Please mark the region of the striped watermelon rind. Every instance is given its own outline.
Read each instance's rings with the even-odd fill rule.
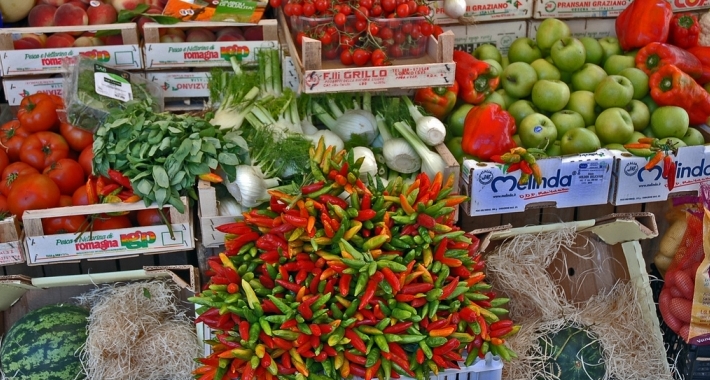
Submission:
[[[59,304],[43,307],[28,313],[14,324],[0,342],[0,367],[7,379],[28,380],[72,380],[85,378],[78,352],[85,343],[87,338],[86,326],[90,311],[73,305]]]
[[[548,334],[539,338],[538,343],[546,357],[545,366],[545,372],[562,380],[595,380],[604,379],[606,372],[606,367],[603,355],[603,347],[595,335],[583,326],[569,325],[556,332]]]

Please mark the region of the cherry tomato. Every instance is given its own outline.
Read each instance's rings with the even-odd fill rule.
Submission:
[[[408,15],[414,15],[417,11],[418,6],[415,0],[408,0],[407,3],[409,11]]]
[[[434,27],[431,23],[427,22],[425,22],[421,24],[421,32],[423,36],[428,37],[433,34]]]
[[[385,52],[381,49],[376,49],[372,52],[371,57],[371,58],[374,64],[375,60],[385,60],[387,57]]]
[[[48,166],[62,158],[68,157],[69,151],[69,146],[66,140],[60,135],[56,133],[47,131],[35,133],[26,138],[21,148],[20,157],[21,161],[25,162],[39,170],[43,170]]]
[[[329,2],[326,0],[316,0],[314,4],[317,11],[321,13],[325,13],[328,10],[329,6]]]
[[[377,36],[379,32],[379,27],[376,23],[372,22],[368,24],[368,32],[373,36]]]
[[[394,40],[396,44],[401,44],[405,42],[406,41],[406,37],[404,33],[401,31],[397,31],[394,35]]]
[[[316,13],[316,9],[314,4],[311,2],[305,2],[302,7],[303,15],[307,17],[311,17],[312,16]]]
[[[398,5],[396,9],[396,13],[397,17],[404,18],[408,17],[410,13],[409,12],[409,6],[405,3],[403,3]]]
[[[409,55],[412,57],[419,57],[423,54],[424,50],[421,46],[415,45],[414,45],[409,48]]]
[[[282,1],[280,0],[269,0],[269,4],[270,4],[272,8],[277,8],[281,7]]]
[[[368,62],[370,59],[370,53],[364,49],[360,48],[357,48],[353,53],[353,61],[356,66],[365,66]]]
[[[339,26],[341,26],[345,25],[347,18],[347,17],[344,13],[340,12],[334,16],[334,23]]]
[[[393,58],[401,58],[403,55],[403,51],[401,46],[399,45],[392,45],[389,50],[389,56]]]
[[[327,45],[331,44],[332,40],[332,35],[327,33],[324,33],[319,39],[322,45]]]
[[[372,62],[373,66],[385,66],[387,65],[386,60],[382,58],[377,58],[379,59],[372,59]]]
[[[412,39],[417,40],[421,38],[422,37],[422,33],[419,27],[415,27],[410,34],[410,37],[411,35]]]
[[[301,4],[295,3],[293,3],[291,8],[291,12],[293,16],[299,16],[303,15],[303,8]]]
[[[340,56],[340,60],[342,64],[348,66],[354,64],[352,52],[348,49],[346,49],[341,52]]]
[[[360,0],[359,3],[359,5],[364,7],[368,9],[372,9],[374,3],[373,0]]]
[[[338,47],[336,46],[331,46],[323,50],[323,56],[328,60],[333,60],[338,58]]]
[[[375,4],[370,10],[370,15],[374,17],[379,17],[382,15],[383,11],[381,5]]]
[[[329,26],[328,28],[327,26],[325,33],[331,35],[331,39],[332,39],[337,37],[339,33],[337,28],[333,26]]]
[[[345,14],[343,15],[347,16],[351,15],[352,11],[352,9],[350,6],[346,5],[341,5],[340,9],[340,13]]]
[[[7,197],[8,205],[11,213],[21,218],[25,210],[32,210],[52,208],[57,207],[59,203],[60,195],[59,189],[52,179],[45,175],[36,173],[20,176],[15,180]]]
[[[288,17],[293,16],[292,11],[292,4],[290,3],[288,3],[283,6],[283,11],[285,15],[286,16]]]
[[[429,6],[422,4],[417,7],[417,11],[416,12],[421,16],[428,16],[431,12],[431,8],[430,10]]]
[[[360,6],[354,12],[357,19],[367,21],[369,16],[369,11],[366,7]]]
[[[393,38],[394,34],[393,30],[389,27],[385,26],[384,28],[383,26],[379,32],[379,37],[383,40],[389,40]]]
[[[397,4],[396,5],[396,0],[381,0],[381,5],[384,12],[386,12],[390,13],[395,11]]]
[[[298,45],[302,45],[303,43],[303,38],[307,36],[306,35],[304,32],[298,32],[296,36],[296,42]]]
[[[407,22],[402,25],[401,30],[403,33],[407,35],[411,34],[413,27],[412,23]]]
[[[368,24],[366,20],[358,19],[355,23],[355,29],[359,32],[361,32],[367,29],[368,25]]]
[[[68,158],[63,158],[48,166],[44,169],[43,174],[48,175],[58,186],[62,195],[72,195],[78,187],[85,185],[86,179],[84,172],[80,164],[76,161]]]
[[[24,175],[29,174],[39,173],[39,171],[30,165],[23,162],[18,161],[8,165],[2,172],[2,174],[0,177],[0,191],[3,195],[7,196],[12,187],[12,185],[17,178]]]
[[[435,38],[439,38],[437,37],[444,32],[442,27],[439,25],[434,25],[432,34]]]

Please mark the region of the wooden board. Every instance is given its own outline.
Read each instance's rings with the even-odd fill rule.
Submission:
[[[216,230],[217,226],[233,222],[237,219],[242,219],[241,216],[221,216],[218,211],[216,192],[214,187],[208,182],[200,180],[198,182],[198,199],[199,203],[198,214],[201,238],[201,243],[204,247],[211,248],[221,247],[224,243],[225,234]]]
[[[11,216],[4,219],[0,220],[0,266],[24,263],[25,257],[22,245],[22,232],[18,220],[15,216]]]

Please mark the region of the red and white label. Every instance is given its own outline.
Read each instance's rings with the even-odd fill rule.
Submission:
[[[2,75],[7,76],[58,73],[63,72],[63,64],[65,60],[75,58],[81,55],[97,60],[105,65],[125,70],[133,70],[143,68],[141,49],[138,45],[112,45],[107,46],[47,49],[18,50],[0,51],[0,63],[2,67]]]
[[[7,265],[21,263],[25,261],[21,250],[20,249],[21,243],[18,241],[14,242],[0,243],[0,265]]]
[[[339,69],[327,70],[315,70],[307,71],[303,77],[305,93],[319,93],[337,91],[359,91],[365,89],[384,89],[410,87],[433,86],[449,86],[454,81],[455,71],[455,63],[435,63],[434,64],[412,65]]]

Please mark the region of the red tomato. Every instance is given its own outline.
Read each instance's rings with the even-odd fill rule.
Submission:
[[[71,195],[60,195],[59,207],[65,207],[72,206],[73,204]]]
[[[399,58],[403,56],[403,51],[400,45],[394,45],[390,47],[389,51],[389,55],[393,58]]]
[[[372,9],[374,2],[371,0],[360,0],[359,3],[359,5],[364,7],[368,9]]]
[[[346,17],[350,15],[352,12],[352,8],[348,5],[346,4],[342,4],[340,8],[340,13],[344,14]]]
[[[328,33],[323,33],[323,34],[319,39],[322,45],[329,45],[332,41],[332,35]]]
[[[391,13],[395,10],[397,5],[396,0],[381,0],[381,4],[382,8],[385,12]]]
[[[72,205],[89,205],[90,203],[88,199],[88,196],[86,186],[82,186],[78,188],[77,188],[73,194],[72,197]]]
[[[58,110],[60,109],[64,109],[65,106],[62,97],[57,95],[51,94],[49,94],[50,99],[52,100]]]
[[[409,8],[410,10],[409,6],[405,3],[401,4],[399,4],[396,9],[396,11],[397,17],[404,18],[408,17],[410,13]]]
[[[269,4],[270,4],[272,8],[279,8],[281,5],[281,0],[269,0]]]
[[[305,2],[302,7],[303,15],[307,17],[311,17],[312,16],[316,13],[316,9],[314,4],[311,2]]]
[[[394,35],[394,42],[397,44],[403,44],[406,40],[406,35],[401,31],[397,31]]]
[[[344,13],[340,12],[334,16],[334,23],[339,26],[343,26],[346,23],[347,17]]]
[[[11,161],[19,161],[19,155],[22,144],[25,138],[31,134],[26,129],[22,128],[20,122],[17,120],[13,120],[3,124],[0,128],[0,142],[4,147]]]
[[[85,175],[88,176],[92,174],[93,163],[92,163],[94,155],[93,150],[91,145],[82,150],[77,161],[78,161],[81,166],[83,170]]]
[[[85,185],[86,178],[82,167],[77,161],[67,158],[63,158],[48,166],[44,169],[43,174],[48,175],[59,187],[61,194],[66,195],[72,195],[78,187]]]
[[[383,11],[382,7],[378,4],[372,7],[370,11],[370,15],[374,17],[379,17],[382,15]]]
[[[146,209],[142,210],[138,210],[136,214],[137,222],[138,226],[144,226],[163,225],[164,222],[160,214],[157,209]],[[164,208],[163,213],[166,219],[170,222],[170,217],[169,208]]]
[[[355,29],[359,32],[361,32],[367,29],[368,25],[368,22],[365,20],[359,19],[355,21]]]
[[[316,0],[314,4],[317,11],[321,13],[325,13],[328,10],[329,6],[329,2],[326,0]]]
[[[370,59],[370,53],[363,49],[359,48],[353,52],[353,60],[355,65],[359,66],[363,66],[367,64],[367,63]]]
[[[39,173],[39,171],[33,167],[23,162],[18,161],[10,164],[2,171],[2,175],[0,177],[0,191],[3,195],[8,196],[13,183],[19,177],[28,174],[32,174]]]
[[[346,35],[342,35],[340,38],[340,45],[345,49],[354,47],[355,41],[351,36]]]
[[[23,98],[18,111],[17,117],[22,126],[30,132],[46,131],[52,129],[58,121],[56,109],[56,105],[49,95],[38,93]]]
[[[102,214],[94,219],[91,228],[94,231],[116,229],[133,227],[130,220],[127,215],[117,216],[110,216]]]
[[[388,40],[393,39],[394,35],[394,33],[392,29],[386,26],[379,31],[379,37],[383,40]]]
[[[406,35],[411,33],[414,27],[412,23],[406,22],[408,23],[404,23],[401,28],[401,32],[405,34]]]
[[[376,23],[372,22],[368,24],[368,29],[369,33],[373,36],[377,36],[379,32],[379,27]]]
[[[75,233],[80,231],[83,229],[88,229],[88,225],[86,222],[86,217],[82,215],[73,215],[69,216],[66,216],[42,219],[43,232],[47,235],[66,233]]]
[[[48,176],[38,173],[24,175],[19,177],[13,182],[12,187],[7,197],[8,205],[11,213],[21,218],[25,210],[29,210],[44,209],[56,207],[59,205],[60,194],[58,186]]]
[[[421,32],[423,36],[428,37],[433,34],[434,27],[431,23],[427,22],[421,24]]]
[[[364,7],[365,6],[360,6],[354,10],[356,18],[359,20],[367,21],[369,16],[369,9]]]
[[[380,59],[385,60],[387,57],[385,52],[381,49],[376,49],[372,52],[371,59],[374,61]]]
[[[350,50],[343,50],[340,55],[340,60],[342,64],[348,66],[353,64],[353,60],[352,53]]]
[[[10,160],[7,154],[4,150],[0,149],[0,173],[3,170],[10,164]]]
[[[53,132],[44,131],[35,133],[26,138],[21,148],[20,157],[21,161],[25,162],[39,170],[43,170],[48,166],[62,158],[68,157],[69,151],[69,146],[66,140],[60,135]]]
[[[428,16],[431,12],[431,10],[427,5],[423,4],[418,6],[416,12],[421,16]]]
[[[332,60],[338,58],[338,50],[337,46],[330,46],[323,50],[323,56],[328,60]]]
[[[65,139],[71,148],[72,149],[80,153],[85,147],[93,145],[93,133],[84,129],[72,125],[67,123],[60,123],[60,133]]]
[[[0,194],[0,216],[6,216],[10,214],[6,196]]]

